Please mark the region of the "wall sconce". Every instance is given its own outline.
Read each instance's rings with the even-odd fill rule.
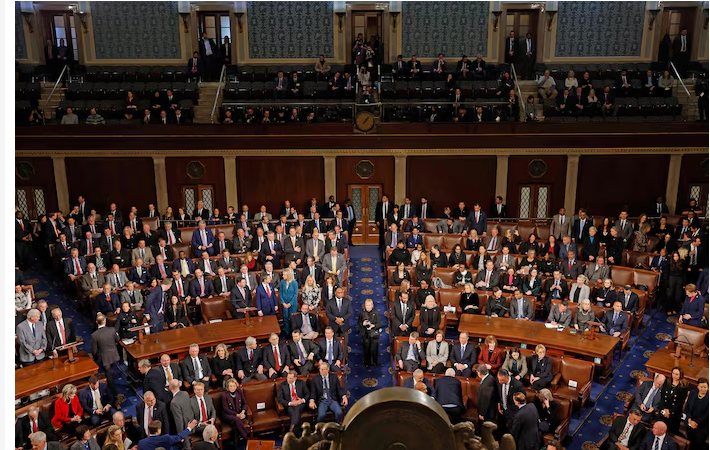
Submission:
[[[179,14],[181,17],[183,21],[183,24],[185,29],[185,33],[189,33],[189,23],[190,13],[188,12],[179,12]]]
[[[494,23],[494,31],[497,31],[498,27],[499,20],[502,13],[502,11],[494,11],[492,12],[495,18]]]
[[[547,25],[547,31],[551,31],[551,27],[555,14],[556,16],[557,11],[547,11],[548,18]]]
[[[397,18],[400,14],[400,12],[396,11],[392,11],[391,10],[390,15],[392,18],[392,26],[393,32],[396,32],[397,20]]]
[[[234,13],[237,20],[237,22],[239,33],[243,33],[242,18],[243,17],[245,13],[243,12],[236,12]]]
[[[29,12],[22,12],[22,15],[24,19],[28,26],[29,32],[29,33],[33,33],[34,32],[32,20],[33,13]]]
[[[343,31],[343,19],[346,13],[344,12],[336,12],[337,18],[338,16],[339,33],[342,33]]]
[[[660,9],[653,9],[649,10],[649,25],[648,29],[652,31],[654,23],[657,16],[660,11]]]
[[[81,23],[84,29],[84,33],[88,33],[89,32],[86,19],[87,17],[87,13],[85,12],[76,12],[75,14],[78,16]]]

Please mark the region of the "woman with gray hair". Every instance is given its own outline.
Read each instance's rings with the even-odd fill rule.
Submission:
[[[579,307],[577,308],[575,318],[573,324],[576,330],[581,331],[586,331],[592,327],[586,322],[590,321],[594,321],[595,317],[594,311],[591,308],[591,303],[589,299],[583,299],[580,303]]]
[[[559,423],[557,416],[558,402],[554,400],[552,393],[549,389],[543,388],[537,394],[534,403],[537,409],[539,417],[539,429],[542,433],[553,432],[557,427]]]
[[[590,298],[590,288],[586,285],[587,277],[583,275],[579,275],[576,280],[576,282],[571,286],[569,294],[569,301],[571,302],[580,303],[582,300]]]

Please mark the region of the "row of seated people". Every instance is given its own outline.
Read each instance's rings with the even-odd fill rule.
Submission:
[[[437,81],[422,81],[417,79],[391,82],[383,81],[380,86],[383,100],[398,99],[427,99],[438,100],[445,99],[457,103],[472,99],[488,98],[493,99],[497,98],[504,99],[508,97],[509,92],[515,88],[515,83],[509,72],[503,72],[499,79],[493,79],[486,81],[475,81],[463,79],[455,79],[453,74],[449,74]]]
[[[520,117],[518,97],[510,90],[510,96],[505,99],[507,103],[492,105],[476,105],[468,106],[464,104],[456,104],[452,106],[422,105],[385,105],[383,118],[385,122],[406,121],[427,122],[431,123],[440,122],[470,123],[503,122],[518,122]]]
[[[260,124],[264,125],[273,124],[309,124],[331,122],[340,122],[352,120],[353,106],[276,106],[270,107],[266,104],[259,106],[223,106],[220,110],[219,122],[225,125],[238,124]]]
[[[241,101],[275,99],[321,99],[352,101],[355,99],[358,83],[358,79],[347,72],[335,72],[332,77],[318,81],[305,81],[296,71],[287,76],[280,72],[272,81],[241,81],[235,84],[228,84],[225,88],[224,98],[226,102],[233,100]]]
[[[496,80],[501,73],[510,72],[510,64],[487,64],[480,53],[471,61],[465,53],[455,65],[446,62],[443,54],[439,54],[437,60],[430,65],[423,66],[415,54],[407,61],[403,61],[403,55],[398,55],[396,61],[382,66],[381,75],[390,75],[397,80],[410,79],[427,81],[444,80],[451,76],[458,81],[471,80]]]

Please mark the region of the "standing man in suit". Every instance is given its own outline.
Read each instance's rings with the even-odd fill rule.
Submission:
[[[622,310],[630,313],[634,317],[639,308],[639,304],[640,300],[638,295],[632,291],[632,287],[629,285],[625,285],[623,289],[623,294],[617,296],[617,298],[622,304]]]
[[[285,263],[288,264],[292,261],[296,261],[297,266],[302,266],[305,258],[305,244],[302,237],[298,237],[296,227],[290,227],[288,231],[288,235],[284,240],[283,245],[283,249],[285,256]]]
[[[583,266],[577,259],[574,251],[575,245],[571,243],[570,249],[566,254],[566,259],[561,262],[562,273],[564,274],[565,278],[574,280],[583,273]]]
[[[574,222],[572,228],[572,241],[576,243],[583,243],[585,237],[589,235],[589,229],[592,225],[592,221],[587,217],[586,209],[579,209],[579,216]]]
[[[246,278],[242,277],[237,279],[236,285],[231,291],[230,296],[230,300],[233,310],[232,315],[236,318],[244,318],[244,313],[237,312],[237,310],[251,306],[251,290],[248,289],[246,285]]]
[[[643,424],[640,423],[642,419],[642,412],[638,409],[632,409],[627,417],[619,416],[614,421],[609,431],[608,437],[606,441],[604,450],[617,450],[623,448],[631,450],[638,450],[647,432]]]
[[[16,211],[15,232],[15,249],[16,263],[22,271],[26,269],[30,260],[30,247],[32,240],[32,227],[29,221],[23,217],[23,213],[20,211]]]
[[[268,274],[262,275],[262,282],[256,289],[256,304],[257,312],[260,317],[266,315],[276,315],[279,309],[274,288],[272,282],[272,277]]]
[[[674,39],[672,47],[673,47],[673,60],[681,77],[685,77],[690,56],[691,40],[688,35],[688,28],[683,28],[678,36]]]
[[[409,301],[410,294],[406,290],[399,295],[399,301],[395,301],[392,306],[391,329],[392,335],[402,337],[409,336],[413,328],[413,323],[416,313],[416,305],[412,302]]]
[[[113,370],[120,359],[117,349],[119,342],[119,338],[114,327],[106,327],[106,316],[100,312],[96,318],[98,329],[91,334],[91,350],[93,358],[98,365],[104,369],[108,386],[114,397],[118,394],[115,384]]]
[[[612,311],[607,311],[601,321],[602,325],[600,331],[615,337],[619,337],[625,333],[628,329],[628,316],[622,311],[622,302],[618,300],[614,302]]]
[[[278,269],[281,268],[281,256],[283,252],[282,246],[280,242],[275,239],[275,234],[273,231],[269,231],[267,235],[267,239],[266,243],[262,246],[260,254],[263,263],[272,262],[274,269]]]
[[[525,393],[525,389],[521,381],[511,376],[507,369],[500,368],[497,375],[498,384],[497,382],[498,406],[498,411],[504,419],[503,424],[503,433],[512,426],[512,421],[515,415],[518,411],[513,398],[516,393]]]
[[[657,374],[652,381],[646,381],[641,384],[635,393],[634,408],[637,408],[641,414],[641,420],[648,423],[651,423],[658,409],[661,399],[661,392],[666,379],[665,375],[661,374]]]
[[[566,216],[566,212],[565,208],[560,208],[558,214],[554,215],[552,223],[552,228],[551,232],[557,241],[561,241],[564,236],[570,236],[572,233],[572,223],[570,218]]]
[[[211,368],[205,356],[199,354],[200,349],[198,344],[194,343],[189,346],[189,355],[185,357],[182,363],[182,371],[184,378],[184,383],[185,387],[194,386],[198,383],[202,383],[208,388],[212,373]]]
[[[617,226],[619,231],[619,235],[625,242],[629,240],[629,238],[633,235],[634,231],[634,226],[628,220],[628,211],[622,210],[619,215],[619,223],[615,225]]]
[[[397,243],[405,241],[404,236],[404,232],[399,230],[398,229],[397,224],[391,222],[389,231],[387,231],[385,239],[385,246],[393,249],[397,247]]]
[[[142,260],[145,264],[149,265],[154,263],[155,261],[154,257],[150,248],[146,246],[146,242],[143,238],[138,241],[138,246],[132,250],[132,264],[136,265],[137,260]]]
[[[645,437],[639,447],[639,450],[676,450],[677,446],[667,434],[667,424],[660,420],[654,423],[650,433],[647,432]]]
[[[338,246],[330,247],[330,254],[324,258],[323,264],[323,268],[326,274],[331,274],[337,277],[338,285],[343,287],[344,279],[344,273],[347,267],[347,264],[343,255],[338,252]]]
[[[89,378],[89,384],[78,393],[80,403],[84,412],[90,414],[90,422],[92,427],[97,427],[101,422],[102,418],[108,418],[112,417],[116,410],[113,406],[114,398],[107,386],[99,383],[98,375],[94,375]]]
[[[468,215],[466,222],[466,230],[469,231],[473,229],[478,233],[479,237],[485,237],[487,234],[487,218],[486,213],[482,211],[480,203],[475,203],[472,211]]]
[[[163,331],[164,321],[164,314],[166,309],[165,292],[169,290],[172,284],[172,279],[167,278],[156,288],[151,290],[146,301],[145,312],[144,316],[151,325],[151,332],[155,333],[156,332]]]
[[[302,413],[306,406],[306,400],[310,398],[309,391],[304,381],[297,378],[297,372],[292,370],[288,372],[286,380],[279,385],[277,400],[284,408],[290,418],[289,432],[293,432],[300,421]]]
[[[317,422],[322,422],[329,410],[333,412],[335,416],[335,422],[339,423],[343,416],[342,407],[346,407],[348,403],[347,397],[338,379],[337,375],[329,371],[330,365],[324,361],[319,364],[319,374],[314,377],[311,381],[311,386],[309,408],[318,410]]]
[[[477,359],[477,349],[475,345],[469,343],[469,336],[467,332],[461,332],[459,336],[459,342],[453,344],[450,354],[450,359],[455,371],[454,375],[456,376],[471,377],[473,373],[473,367]]]
[[[539,416],[535,404],[526,404],[526,396],[524,392],[519,392],[513,395],[513,399],[515,406],[518,410],[513,419],[510,429],[510,433],[513,437],[516,443],[516,450],[536,450],[540,448],[539,442],[540,438],[538,428]]]
[[[197,426],[197,421],[193,415],[190,403],[190,398],[188,394],[185,390],[181,390],[181,381],[174,379],[169,382],[169,392],[172,398],[169,404],[169,409],[171,414],[172,420],[176,433],[181,433],[187,430],[188,428],[193,429]],[[190,450],[190,443],[189,438],[180,444],[179,448],[186,450]],[[189,422],[195,421],[192,425]]]
[[[155,394],[150,391],[146,391],[143,396],[143,401],[136,405],[136,417],[138,421],[138,427],[141,433],[141,439],[145,439],[149,434],[149,426],[151,422],[157,420],[164,424],[161,430],[161,435],[170,435],[170,422],[165,402],[157,401]]]
[[[325,245],[323,241],[319,238],[319,232],[317,228],[312,229],[312,238],[307,241],[306,248],[306,253],[305,251],[307,257],[313,257],[316,263],[320,266],[322,266],[322,260],[325,255]]]
[[[456,374],[454,368],[448,368],[445,373],[445,376],[437,380],[434,387],[434,392],[432,396],[444,409],[453,424],[457,423],[461,415],[464,411],[461,381],[455,378]]]
[[[535,46],[531,33],[527,33],[525,39],[522,44],[523,46],[521,50],[524,54],[522,73],[521,74],[523,78],[529,79],[533,79],[534,75],[534,71],[535,57],[536,53]]]
[[[343,297],[344,291],[342,287],[338,287],[335,291],[335,299],[331,301],[326,305],[325,310],[326,316],[329,321],[329,325],[334,331],[335,337],[342,337],[344,349],[348,347],[348,339],[351,325],[349,321],[353,313],[351,303],[349,299]],[[345,355],[345,359],[347,360],[347,355]]]
[[[383,194],[380,202],[376,203],[375,216],[375,220],[378,227],[379,233],[379,245],[380,249],[384,250],[385,244],[385,230],[387,226],[387,220],[392,210],[392,206],[389,201],[389,198],[387,194]],[[383,255],[384,258],[384,252]]]
[[[46,335],[48,343],[48,350],[54,353],[54,348],[76,341],[76,337],[74,324],[72,318],[63,318],[62,310],[58,307],[51,310],[52,320],[47,323],[46,328]]]
[[[36,309],[31,309],[27,314],[27,319],[19,324],[16,329],[17,340],[20,348],[19,350],[20,360],[24,366],[27,366],[42,361],[45,357],[45,350],[47,347],[47,340],[44,328],[40,320],[40,311]]]
[[[480,380],[478,391],[477,403],[478,417],[481,422],[486,421],[491,421],[495,422],[496,418],[498,397],[497,399],[496,384],[497,384],[494,378],[490,373],[488,368],[484,364],[480,364],[476,367],[476,371]]]
[[[207,251],[211,257],[214,253],[213,247],[214,239],[212,231],[206,228],[206,222],[202,220],[198,224],[198,229],[193,232],[191,243],[194,255],[201,255],[203,251]],[[203,209],[203,213],[209,210]]]
[[[516,61],[518,53],[518,43],[514,31],[511,31],[509,36],[510,37],[506,38],[505,47],[506,52],[505,55],[505,63],[512,64]]]
[[[491,209],[491,218],[503,218],[507,217],[507,209],[505,204],[503,204],[503,196],[496,196],[493,205]]]
[[[203,31],[199,44],[200,57],[204,63],[205,67],[205,77],[207,81],[211,81],[215,76],[219,50],[213,39],[207,37],[207,33]]]

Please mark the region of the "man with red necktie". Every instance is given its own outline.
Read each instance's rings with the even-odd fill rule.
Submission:
[[[73,248],[71,251],[71,257],[64,262],[64,271],[67,276],[69,276],[70,280],[74,281],[75,278],[79,277],[85,273],[87,264],[84,257],[79,255],[79,249]]]
[[[271,282],[272,280],[270,275],[267,274],[263,276],[262,283],[256,288],[256,305],[259,316],[270,315],[275,315],[278,311],[278,307],[276,299],[276,293],[274,292],[274,288]]]
[[[293,432],[300,421],[301,415],[306,406],[306,400],[309,396],[309,391],[304,381],[297,378],[297,373],[294,371],[290,371],[287,376],[287,380],[280,384],[277,399],[280,404],[282,404],[290,418],[290,424],[289,431]]]

